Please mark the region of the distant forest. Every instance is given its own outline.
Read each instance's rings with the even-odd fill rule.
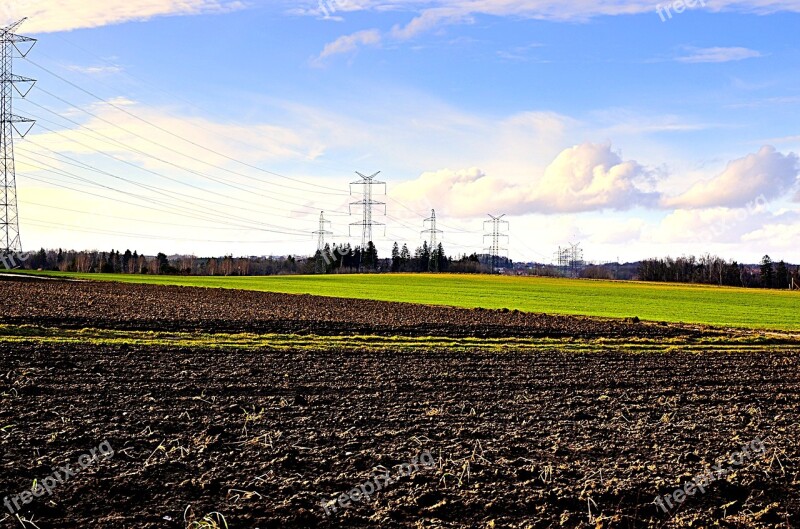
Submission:
[[[21,256],[6,256],[5,268],[19,267],[23,269],[86,273],[176,275],[221,276],[246,276],[302,274],[418,272],[491,273],[491,256],[474,254],[456,258],[447,256],[441,243],[432,252],[426,242],[412,254],[405,244],[401,247],[395,242],[390,258],[380,258],[374,245],[370,242],[365,250],[347,245],[326,245],[322,252],[318,252],[312,257],[281,256],[275,257],[237,257],[229,256],[206,258],[191,256],[168,256],[161,252],[152,258],[131,250],[103,252],[99,251],[41,250]],[[498,257],[496,263],[497,269],[510,269],[513,264],[508,258]]]
[[[642,260],[639,266],[639,279],[645,281],[706,284],[713,285],[753,288],[786,289],[793,289],[800,286],[800,267],[787,265],[783,260],[775,263],[768,255],[764,256],[759,266],[755,267],[741,264],[714,256],[707,255],[699,258],[689,257]]]
[[[103,252],[95,251],[40,250],[15,259],[6,256],[5,268],[19,267],[24,269],[87,273],[219,276],[251,276],[309,274],[398,273],[443,272],[477,274],[501,273],[506,274],[597,279],[636,280],[675,283],[687,283],[754,288],[789,289],[800,287],[800,267],[764,257],[759,265],[741,264],[714,256],[647,259],[638,263],[593,265],[584,263],[571,263],[567,268],[546,264],[516,263],[504,257],[496,257],[494,261],[489,254],[476,254],[448,257],[441,243],[433,251],[425,242],[412,253],[406,244],[393,246],[390,257],[381,258],[371,241],[365,250],[347,245],[329,245],[311,257],[282,256],[278,257],[226,257],[203,258],[192,256],[168,256],[162,252],[152,258],[131,250]]]

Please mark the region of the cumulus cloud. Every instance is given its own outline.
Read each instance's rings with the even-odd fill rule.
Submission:
[[[424,173],[416,180],[396,186],[395,194],[399,199],[418,202],[422,196],[430,203],[442,204],[447,214],[462,217],[482,215],[489,210],[506,212],[510,214],[543,213],[568,213],[607,210],[624,210],[639,206],[652,206],[658,203],[659,194],[642,189],[649,178],[649,173],[635,161],[625,161],[617,154],[611,151],[611,146],[587,143],[563,150],[538,178],[528,182],[518,183],[487,175],[479,169],[445,170]]]
[[[143,21],[162,16],[177,15],[191,15],[223,13],[245,8],[244,2],[236,0],[105,0],[101,2],[81,0],[3,0],[0,10],[0,24],[4,25],[28,16],[30,18],[20,30],[29,33],[46,33],[98,27],[132,21]]]
[[[764,146],[758,152],[730,162],[723,172],[711,179],[697,183],[684,193],[674,197],[668,197],[663,200],[664,206],[684,209],[722,207],[743,207],[762,195],[769,199],[782,196],[796,185],[800,168],[797,155],[793,153],[786,155],[777,152],[773,146]]]
[[[720,63],[736,61],[752,58],[757,58],[762,57],[761,53],[755,50],[741,47],[714,47],[710,48],[691,49],[689,53],[676,59],[678,62],[691,63]]]
[[[500,208],[507,208],[519,201],[519,193],[524,193],[525,190],[500,179],[486,175],[479,167],[459,170],[445,169],[423,173],[418,179],[395,186],[391,193],[392,197],[413,205],[418,210],[423,210],[434,205],[452,217],[470,217],[483,215]]]
[[[638,206],[650,206],[659,202],[657,193],[644,191],[638,187],[649,179],[649,173],[635,161],[625,161],[616,153],[612,152],[610,144],[603,145],[586,143],[563,151],[546,169],[542,178],[536,182],[531,202],[538,210],[550,212],[571,212],[610,209],[623,210]]]
[[[719,207],[704,209],[680,209],[673,211],[665,217],[653,232],[653,239],[658,242],[666,244],[678,242],[733,243],[739,242],[745,233],[767,221],[771,216],[762,200],[758,200],[745,208],[729,208]]]
[[[796,242],[800,236],[800,214],[795,212],[776,216],[771,219],[765,219],[764,223],[751,225],[751,229],[741,237],[741,241],[748,243],[762,245],[768,240],[770,247],[785,251],[792,251],[796,250]]]
[[[710,179],[696,183],[685,192],[676,196],[668,196],[655,189],[670,181],[657,182],[655,173],[634,160],[625,160],[607,144],[584,143],[563,150],[543,169],[533,171],[534,175],[523,180],[516,180],[475,168],[455,170],[445,169],[423,173],[419,178],[396,186],[392,191],[393,196],[416,207],[420,212],[433,206],[450,216],[465,218],[485,215],[490,212],[503,212],[516,215],[533,214],[561,214],[606,211],[623,211],[638,207],[653,210],[672,210],[662,224],[671,241],[685,232],[693,241],[700,226],[709,233],[702,236],[712,239],[754,221],[771,199],[785,196],[797,182],[800,165],[795,154],[780,154],[772,147],[764,147],[756,153],[729,162],[725,170]]]
[[[326,59],[334,55],[349,53],[356,50],[363,45],[375,45],[380,43],[381,39],[381,33],[377,30],[365,30],[340,37],[334,41],[326,45],[320,55],[311,62],[318,66],[323,64]]]

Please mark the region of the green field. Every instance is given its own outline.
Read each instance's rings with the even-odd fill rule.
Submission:
[[[445,305],[472,308],[479,307],[495,309],[506,308],[534,312],[612,317],[638,317],[644,320],[709,324],[723,326],[788,330],[800,330],[800,294],[795,292],[647,283],[576,280],[544,278],[448,275],[387,275],[272,276],[268,277],[193,277],[46,273],[52,275],[98,280],[236,289]]]

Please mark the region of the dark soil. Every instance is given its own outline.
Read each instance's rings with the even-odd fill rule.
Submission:
[[[0,340],[0,499],[29,490],[66,463],[75,467],[79,457],[107,440],[115,452],[26,505],[20,516],[43,529],[91,528],[184,529],[210,512],[222,512],[231,528],[398,527],[521,528],[574,527],[797,527],[800,519],[800,354],[787,348],[763,351],[652,354],[547,352],[532,354],[509,350],[500,354],[450,351],[392,352],[333,346],[329,351],[193,350],[162,346],[58,346],[33,340],[17,344]],[[128,286],[107,284],[1,283],[3,322],[157,330],[283,330],[347,332],[346,325],[379,331],[481,333],[481,324],[511,335],[559,335],[575,325],[577,335],[617,336],[662,326],[482,311],[459,311],[363,302],[373,312],[369,320],[350,301],[213,290]],[[756,438],[763,439],[767,452],[747,459],[730,474],[665,514],[652,502]],[[372,494],[371,498],[327,516],[320,502],[338,498],[387,468],[392,474],[426,449],[435,456],[437,467],[418,471]],[[5,511],[0,504],[0,527],[23,527]],[[662,337],[688,330],[665,327]]]
[[[0,282],[0,320],[7,323],[142,330],[230,332],[340,334],[373,334],[419,336],[480,337],[625,337],[658,338],[722,334],[722,331],[693,326],[680,326],[624,320],[545,315],[506,310],[460,309],[444,307],[233,290],[91,282]]]

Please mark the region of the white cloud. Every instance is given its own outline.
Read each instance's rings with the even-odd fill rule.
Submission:
[[[635,15],[651,13],[656,16],[656,3],[651,0],[430,0],[406,0],[402,2],[387,0],[337,0],[345,5],[347,11],[403,11],[416,14],[406,25],[395,25],[386,37],[402,41],[410,39],[421,34],[454,24],[471,23],[477,15],[523,18],[561,22],[585,22],[600,16],[612,16]],[[730,12],[763,15],[785,12],[800,13],[800,0],[716,0],[703,8],[712,12]],[[760,52],[740,47],[695,49],[692,54],[676,59],[686,63],[725,62],[760,57]],[[293,9],[291,13],[318,15],[317,2],[311,2],[308,9]],[[381,34],[376,28],[369,31]]]
[[[464,23],[472,22],[471,13],[457,6],[451,7],[443,7],[428,9],[425,10],[405,26],[396,25],[392,30],[391,36],[399,40],[406,40],[445,24]]]
[[[349,53],[355,51],[362,45],[375,45],[381,43],[381,35],[379,31],[375,30],[365,30],[340,37],[334,41],[326,45],[320,55],[313,60],[311,63],[318,66],[323,64],[326,59],[334,55]]]
[[[624,210],[639,206],[655,206],[659,197],[657,193],[645,191],[640,187],[649,177],[647,171],[635,161],[623,161],[619,155],[611,151],[611,146],[587,143],[563,150],[541,175],[527,182],[514,182],[486,174],[478,168],[455,170],[447,169],[424,173],[416,180],[396,186],[395,196],[402,200],[443,204],[443,211],[452,216],[466,217],[483,215],[486,211],[502,211],[511,214],[544,213],[564,213],[607,210]]]
[[[703,48],[691,49],[688,54],[677,58],[676,61],[687,63],[720,63],[744,60],[745,59],[762,57],[761,53],[755,50],[741,47],[714,47],[710,48]]]
[[[758,228],[749,231],[741,237],[741,241],[753,245],[762,245],[767,241],[770,246],[770,252],[774,253],[774,248],[785,252],[796,251],[797,241],[800,236],[800,216],[796,213],[790,213],[763,223],[758,225]]]
[[[425,210],[433,205],[448,216],[459,217],[469,217],[480,216],[500,208],[504,208],[516,200],[517,190],[507,182],[488,176],[479,168],[471,168],[457,170],[445,169],[423,173],[418,179],[396,185],[390,192],[391,196],[411,205],[416,210]]]
[[[593,112],[592,117],[601,125],[605,125],[600,131],[604,136],[617,138],[621,135],[634,136],[653,133],[701,131],[719,127],[717,124],[696,122],[679,115],[654,115],[647,109],[620,108],[616,107]]]
[[[40,145],[58,153],[88,155],[99,152],[108,153],[154,170],[171,170],[175,167],[169,163],[163,163],[137,152],[143,152],[188,169],[208,173],[216,172],[208,165],[227,165],[230,160],[213,152],[223,153],[230,157],[252,163],[263,161],[306,159],[321,148],[318,141],[287,128],[265,123],[256,123],[242,125],[216,122],[197,117],[168,114],[157,109],[144,107],[127,98],[115,98],[109,101],[114,106],[98,103],[88,108],[96,117],[75,114],[72,119],[81,122],[84,128],[35,134],[27,148],[38,150],[33,145]],[[239,143],[232,138],[248,138],[248,144]],[[136,118],[113,107],[120,107],[142,119]],[[145,121],[156,125],[150,127]],[[202,145],[208,148],[200,148],[195,145]]]
[[[649,180],[649,173],[635,161],[623,161],[619,155],[611,151],[611,145],[585,143],[563,151],[547,168],[542,178],[536,182],[532,204],[540,211],[552,212],[585,211],[609,209],[624,210],[639,206],[651,206],[658,202],[658,194],[641,190],[640,184]]]
[[[245,8],[244,2],[237,0],[109,0],[97,1],[75,0],[3,0],[3,6],[0,10],[0,23],[7,24],[25,17],[30,17],[20,29],[21,33],[46,33],[98,27],[132,21],[145,21],[156,17],[175,15],[193,15],[223,13]]]
[[[507,61],[526,62],[534,61],[538,63],[546,63],[550,61],[536,59],[530,54],[531,50],[542,47],[543,45],[539,43],[533,43],[525,46],[519,46],[506,50],[500,50],[496,53],[499,58]]]
[[[673,207],[689,209],[696,208],[706,208],[718,206],[727,207],[741,207],[763,195],[769,199],[783,196],[796,185],[800,168],[797,155],[793,153],[786,155],[777,152],[773,146],[764,146],[758,152],[730,162],[723,172],[711,179],[697,183],[684,193],[674,197],[664,199],[663,204],[667,207]]]
[[[452,19],[456,16],[465,16],[480,14],[563,21],[583,21],[600,16],[614,16],[650,13],[657,17],[656,4],[650,0],[456,0],[407,0],[400,2],[389,0],[348,0],[345,4],[349,11],[361,10],[382,11],[406,11],[422,13],[433,10],[435,15],[427,15],[428,20],[437,16],[441,20]],[[715,12],[737,12],[764,15],[781,12],[800,12],[800,0],[717,0],[708,2],[705,9]],[[316,5],[315,1],[309,1],[308,6]]]
[[[670,212],[653,231],[652,236],[655,241],[666,244],[680,242],[689,242],[725,244],[738,243],[743,235],[755,225],[759,225],[767,220],[771,216],[762,204],[755,204],[748,208],[725,208],[721,207],[704,209],[696,209],[688,210],[680,209]]]
[[[90,66],[70,65],[65,68],[71,71],[79,72],[88,75],[104,75],[120,73],[124,70],[122,67],[116,65],[96,66]]]
[[[388,36],[398,40],[407,40],[422,34],[451,24],[470,23],[476,15],[523,18],[563,22],[584,22],[600,16],[619,16],[651,13],[657,18],[656,7],[657,3],[652,0],[406,0],[402,3],[391,0],[360,0],[356,2],[348,0],[345,4],[348,11],[402,11],[414,13],[414,17],[407,25],[395,25]],[[762,15],[784,12],[800,12],[800,0],[715,0],[704,8],[713,12],[732,12]],[[710,48],[684,58],[686,62],[723,62],[761,56],[758,52],[742,48]],[[310,7],[293,12],[317,15],[318,9]],[[310,2],[309,7],[317,3]]]

